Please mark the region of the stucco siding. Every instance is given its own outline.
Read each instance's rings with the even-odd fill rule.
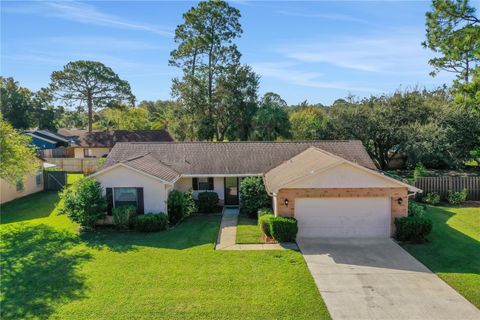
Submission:
[[[0,203],[5,203],[13,200],[19,198],[23,197],[30,194],[38,192],[43,191],[44,187],[43,180],[43,174],[41,174],[41,183],[37,186],[36,179],[36,174],[30,174],[26,176],[24,182],[24,186],[23,190],[19,191],[16,190],[16,185],[8,182],[0,178],[1,189],[0,198]]]
[[[168,187],[167,185],[158,180],[124,167],[117,167],[99,174],[94,178],[102,184],[103,188],[128,187],[143,188],[144,196],[144,212],[146,213],[153,212],[151,213],[166,212],[166,206],[167,194],[166,190]]]
[[[293,188],[372,188],[393,187],[397,187],[399,185],[384,178],[360,169],[346,163],[344,163],[335,167],[290,184],[284,187]]]
[[[184,192],[192,188],[192,177],[181,177],[175,184],[175,185],[174,189],[179,191]],[[213,191],[217,193],[219,197],[220,200],[224,200],[224,177],[214,177],[214,189]],[[200,190],[198,191],[193,191],[193,195],[194,199],[197,199],[198,195],[198,193],[203,192]]]

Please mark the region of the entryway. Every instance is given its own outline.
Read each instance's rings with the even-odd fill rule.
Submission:
[[[224,204],[227,206],[237,206],[239,203],[239,178],[237,177],[225,177],[224,180]]]

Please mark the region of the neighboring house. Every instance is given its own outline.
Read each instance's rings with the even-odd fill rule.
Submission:
[[[69,140],[65,137],[59,134],[52,132],[48,130],[32,130],[24,133],[32,138],[32,143],[38,150],[53,149],[63,147],[67,147],[69,144]]]
[[[168,193],[172,190],[186,191],[192,187],[195,196],[200,191],[215,191],[224,205],[239,205],[239,184],[241,179],[248,176],[262,176],[268,191],[273,197],[273,207],[276,215],[293,216],[299,221],[299,236],[368,237],[388,237],[393,233],[393,218],[407,215],[408,195],[420,190],[384,175],[378,171],[360,141],[325,141],[293,142],[200,142],[148,143],[117,143],[108,156],[104,168],[93,175],[105,189],[110,208],[128,203],[136,206],[139,213],[150,212],[166,212]]]
[[[106,157],[115,144],[119,142],[155,142],[174,141],[166,130],[122,130],[100,131],[94,131],[90,132],[87,130],[61,128],[57,132],[65,137],[70,141],[70,145],[73,150],[70,154],[75,158],[95,158]]]
[[[12,184],[5,180],[0,178],[0,204],[2,204],[24,196],[44,190],[43,168],[39,167],[35,174],[27,174],[23,180],[19,180],[16,184]],[[40,158],[38,162],[41,162]]]

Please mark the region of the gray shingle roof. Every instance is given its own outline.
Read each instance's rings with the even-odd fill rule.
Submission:
[[[160,130],[121,130],[99,131],[94,131],[90,132],[86,130],[59,128],[58,133],[71,139],[74,141],[74,145],[81,147],[112,147],[119,142],[158,142],[173,141],[173,139],[167,131],[162,129]]]
[[[120,162],[147,154],[160,162],[163,166],[167,166],[177,173],[190,175],[201,174],[263,174],[312,146],[316,147],[371,169],[377,169],[360,141],[348,140],[350,141],[301,141],[279,142],[175,142],[153,143],[117,143],[107,157],[105,168]]]
[[[153,156],[149,154],[142,155],[122,161],[122,164],[127,166],[141,171],[169,182],[173,182],[179,178],[180,174],[174,170],[164,164]]]

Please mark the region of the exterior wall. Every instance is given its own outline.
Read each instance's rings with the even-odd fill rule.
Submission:
[[[144,212],[146,213],[153,212],[151,213],[166,212],[167,207],[166,203],[168,186],[160,181],[124,167],[117,167],[115,168],[100,174],[94,178],[102,184],[103,188],[128,187],[142,187],[144,194]]]
[[[175,184],[174,189],[179,191],[184,192],[192,188],[192,179],[194,178],[188,177],[183,177],[179,179],[178,179],[176,183]],[[219,198],[222,202],[224,199],[224,177],[214,177],[214,189],[213,191],[217,193],[219,197]],[[198,191],[193,191],[193,195],[194,199],[197,199],[198,195],[198,193],[203,192],[200,190]]]
[[[406,187],[396,187],[394,188],[311,188],[292,188],[280,189],[278,193],[275,196],[274,202],[275,206],[274,210],[276,215],[294,217],[295,199],[298,198],[310,198],[333,197],[346,197],[350,198],[361,197],[386,197],[390,198],[391,204],[391,228],[392,236],[395,230],[394,225],[394,219],[397,217],[407,216],[408,212],[408,191]],[[402,204],[398,204],[398,198],[402,198]],[[288,206],[285,206],[285,199],[288,199]]]
[[[306,178],[288,185],[288,188],[368,188],[391,187],[397,187],[399,185],[386,179],[347,164],[342,164],[340,165],[318,174]]]
[[[74,150],[74,158],[85,158],[84,155],[84,149],[88,149],[92,150],[92,157],[96,157],[99,158],[105,155],[108,155],[109,151],[110,153],[111,148],[105,148],[101,147],[95,148],[89,148],[75,147]]]
[[[41,178],[41,182],[38,186],[36,183],[36,175],[34,174],[27,175],[24,181],[24,186],[23,190],[19,191],[16,190],[16,185],[8,182],[0,178],[0,203],[2,204],[27,195],[38,192],[43,191],[44,187],[43,175],[40,173]]]

